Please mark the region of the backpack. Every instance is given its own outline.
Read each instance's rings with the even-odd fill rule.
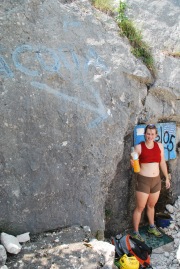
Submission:
[[[143,242],[130,236],[131,235],[127,234],[123,236],[121,236],[111,237],[111,242],[115,247],[115,258],[120,258],[123,254],[135,256],[141,265],[141,268],[152,268],[150,264],[150,255],[152,252],[152,248],[147,245]]]

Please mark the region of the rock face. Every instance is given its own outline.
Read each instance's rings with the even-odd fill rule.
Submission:
[[[163,187],[157,207],[162,210],[162,207],[167,203],[175,201],[180,192],[179,165],[179,151],[180,129],[179,131],[180,91],[179,87],[180,81],[180,61],[179,54],[180,50],[179,43],[179,37],[180,27],[179,23],[180,17],[180,1],[165,1],[161,2],[155,1],[148,2],[144,0],[126,0],[127,6],[126,15],[141,32],[143,39],[151,48],[157,71],[157,75],[155,80],[152,85],[148,88],[147,94],[144,100],[144,107],[138,118],[140,124],[147,121],[152,123],[161,122],[176,122],[177,131],[176,132],[176,144],[177,158],[168,162],[168,168],[172,176],[171,190],[167,192],[163,179]],[[135,199],[134,195],[134,180],[136,176],[132,174],[127,165],[129,162],[129,153],[128,149],[133,140],[132,136],[129,134],[124,138],[125,144],[123,156],[117,167],[116,174],[110,185],[108,197],[106,201],[106,209],[107,213],[106,222],[106,230],[109,232],[116,232],[127,227],[127,222],[131,224],[132,214],[131,214]],[[127,206],[123,207],[125,203]]]
[[[119,30],[113,18],[100,12],[92,7],[89,1],[63,1],[57,0],[51,1],[45,0],[13,1],[7,0],[0,4],[1,11],[0,72],[0,94],[1,125],[0,170],[1,174],[0,193],[1,197],[0,210],[1,214],[0,221],[1,230],[8,232],[21,233],[28,231],[34,233],[71,225],[90,225],[92,232],[105,231],[105,205],[109,200],[109,205],[118,210],[117,206],[121,201],[120,208],[130,217],[133,204],[129,205],[130,189],[132,178],[128,159],[132,140],[132,132],[134,125],[140,122],[157,121],[177,121],[177,146],[180,136],[178,125],[180,121],[179,112],[178,70],[180,65],[178,59],[159,52],[160,44],[156,46],[152,43],[154,56],[157,60],[158,74],[158,79],[154,82],[148,69],[137,59],[131,53],[131,48],[127,40],[119,35]],[[168,15],[172,17],[173,26],[178,28],[178,15],[174,19],[175,5],[175,1],[170,1],[174,10]],[[172,174],[178,175],[178,168],[179,156],[171,165],[173,169]],[[123,222],[124,226],[129,225],[129,219],[119,213],[118,222]],[[172,48],[177,49],[178,36],[173,35]],[[142,9],[145,1],[127,1],[131,4],[138,2]],[[111,186],[115,186],[116,193],[107,193]],[[172,27],[166,25],[166,32],[171,31]],[[137,17],[135,8],[130,15]],[[115,210],[112,220],[116,218],[118,211]],[[180,189],[175,189],[174,194],[180,193]],[[150,38],[146,31],[145,39]],[[178,176],[173,182],[178,183]],[[146,10],[147,17],[150,11]],[[117,199],[122,195],[122,200]],[[144,17],[138,26],[142,24]],[[154,29],[152,36],[156,34]]]

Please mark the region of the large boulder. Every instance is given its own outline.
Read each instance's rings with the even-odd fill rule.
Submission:
[[[127,39],[119,35],[119,29],[114,19],[93,8],[88,0],[78,1],[43,0],[15,1],[6,0],[0,4],[1,10],[0,76],[1,81],[0,86],[1,95],[0,104],[1,115],[0,164],[1,178],[0,229],[7,232],[20,233],[28,231],[34,233],[76,224],[83,225],[89,225],[94,233],[103,231],[105,227],[105,204],[107,200],[109,187],[115,177],[119,164],[123,175],[115,187],[119,194],[123,194],[121,207],[125,210],[129,203],[128,196],[129,190],[128,185],[131,181],[129,154],[132,142],[131,137],[134,125],[141,121],[147,122],[153,119],[159,120],[174,117],[179,121],[177,101],[169,102],[166,116],[161,108],[162,100],[157,98],[149,88],[154,82],[148,69],[137,59],[131,54],[131,48]],[[169,78],[174,91],[170,93],[176,99],[177,81],[172,74]],[[118,218],[128,225],[128,221],[123,215]],[[154,99],[158,102],[156,106],[149,105]],[[114,203],[111,199],[110,205]]]

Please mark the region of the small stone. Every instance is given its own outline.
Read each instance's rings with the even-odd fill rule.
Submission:
[[[169,213],[174,213],[174,207],[172,205],[168,204],[166,205],[166,209],[167,209]]]
[[[1,234],[1,242],[4,247],[5,247],[6,251],[12,254],[18,254],[21,250],[22,246],[20,245],[18,240],[15,236],[7,234],[3,232]]]
[[[87,233],[91,233],[91,230],[89,226],[83,226],[84,232]]]
[[[169,253],[167,252],[165,252],[164,255],[165,257],[169,257]]]
[[[28,241],[30,241],[30,239],[29,232],[22,234],[16,236],[19,242],[20,243],[24,243]]]

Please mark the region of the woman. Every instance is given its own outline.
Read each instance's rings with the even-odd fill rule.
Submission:
[[[147,208],[147,215],[149,222],[149,227],[148,232],[158,237],[163,236],[154,224],[155,206],[158,200],[160,193],[161,188],[160,167],[166,179],[166,186],[167,190],[170,186],[170,183],[168,174],[167,167],[164,156],[164,149],[162,144],[154,141],[157,135],[157,130],[155,125],[150,124],[146,126],[144,133],[145,138],[145,142],[142,142],[134,147],[139,156],[140,167],[140,171],[137,176],[136,191],[136,207],[133,214],[134,234],[132,236],[144,242],[144,240],[139,233],[139,226],[141,218],[142,213],[146,205]],[[133,161],[131,161],[131,162],[133,166]]]

